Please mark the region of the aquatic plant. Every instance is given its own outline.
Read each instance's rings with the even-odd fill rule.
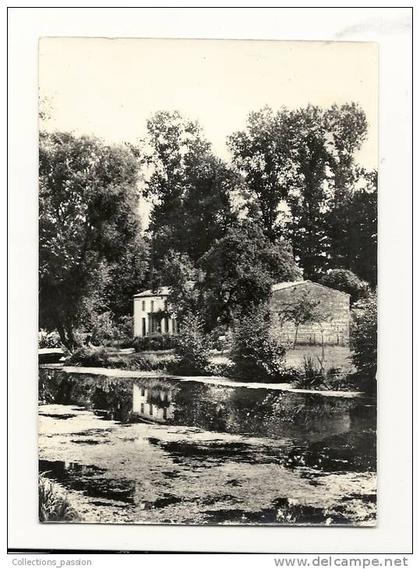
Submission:
[[[39,477],[38,489],[39,497],[39,522],[77,521],[80,519],[78,514],[71,504],[67,496],[59,485],[55,484],[46,477],[45,473],[41,473]]]

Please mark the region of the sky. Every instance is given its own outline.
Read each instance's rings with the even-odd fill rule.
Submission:
[[[48,98],[52,107],[48,128],[95,135],[109,142],[134,142],[146,135],[146,120],[159,110],[177,110],[187,117],[199,121],[216,154],[222,158],[229,159],[225,137],[245,127],[248,113],[268,105],[275,110],[283,106],[296,108],[312,104],[324,107],[351,102],[358,102],[366,113],[369,126],[367,139],[356,156],[357,162],[368,168],[377,168],[378,123],[378,77],[377,44],[364,42],[301,42],[225,40],[181,40],[81,38],[41,38],[39,45],[39,80],[40,96]]]

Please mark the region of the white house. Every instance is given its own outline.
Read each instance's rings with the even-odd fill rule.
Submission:
[[[161,287],[155,291],[147,290],[138,294],[134,295],[134,336],[141,337],[156,334],[167,334],[171,335],[178,333],[178,326],[176,318],[172,315],[168,313],[167,300],[170,291],[168,287]]]

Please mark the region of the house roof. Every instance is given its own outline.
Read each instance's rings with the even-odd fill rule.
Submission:
[[[170,292],[170,288],[166,286],[165,286],[157,288],[154,292],[152,289],[150,289],[134,295],[134,298],[145,297],[166,296],[168,296]]]
[[[298,286],[304,284],[310,284],[314,286],[324,288],[346,296],[351,296],[347,293],[334,288],[330,287],[308,280],[303,280],[301,281],[285,282],[279,283],[272,285],[272,290],[273,292],[284,289]]]
[[[347,293],[338,290],[309,280],[303,280],[299,281],[283,282],[272,285],[271,289],[273,292],[281,290],[298,286],[304,284],[310,284],[314,286],[325,288],[330,290],[334,290],[335,292],[349,296]],[[145,297],[168,296],[170,292],[170,287],[162,286],[154,291],[150,289],[134,295],[134,298]]]
[[[272,291],[282,290],[283,289],[292,287],[306,283],[311,282],[309,281],[294,281],[292,282],[285,282],[279,283],[272,285]]]

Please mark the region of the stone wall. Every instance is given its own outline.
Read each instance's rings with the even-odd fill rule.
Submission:
[[[348,345],[349,341],[350,311],[350,298],[348,294],[314,283],[306,281],[302,283],[278,290],[273,290],[270,305],[272,313],[272,333],[282,341],[289,342],[294,342],[296,328],[294,323],[284,320],[283,309],[297,300],[300,296],[305,295],[318,302],[318,311],[325,316],[325,320],[321,322],[312,322],[298,326],[297,344],[321,344],[323,339],[325,345]]]

